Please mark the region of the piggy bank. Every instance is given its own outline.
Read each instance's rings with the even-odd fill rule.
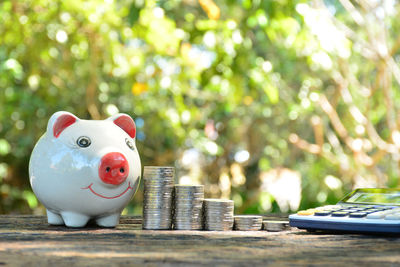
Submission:
[[[60,225],[64,224],[69,227],[82,227],[86,225],[89,219],[93,219],[97,225],[104,227],[115,227],[119,221],[120,214],[137,190],[141,174],[141,165],[139,155],[135,143],[136,128],[133,119],[125,114],[117,114],[105,120],[82,120],[68,112],[61,111],[53,114],[48,123],[46,132],[36,144],[31,155],[29,166],[30,181],[33,191],[38,199],[46,207],[48,223],[54,225]]]

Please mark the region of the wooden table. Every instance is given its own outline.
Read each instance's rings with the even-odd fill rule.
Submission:
[[[90,265],[101,266],[163,265],[176,266],[204,265],[215,266],[340,266],[400,266],[400,237],[376,236],[348,234],[335,235],[310,233],[295,228],[284,232],[268,232],[264,231],[250,232],[237,231],[221,232],[197,231],[150,231],[141,229],[141,221],[139,217],[131,216],[122,217],[119,225],[114,229],[104,229],[93,226],[79,229],[74,229],[58,226],[49,226],[44,216],[0,215],[0,265],[21,266],[86,266]]]

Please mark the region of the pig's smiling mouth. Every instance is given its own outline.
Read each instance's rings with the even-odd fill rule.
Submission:
[[[130,182],[128,182],[128,187],[121,193],[115,196],[110,197],[102,195],[94,191],[92,187],[93,183],[92,183],[88,186],[80,189],[89,189],[93,194],[102,198],[109,199],[114,199],[120,197],[130,190],[130,189],[134,189],[131,186]]]

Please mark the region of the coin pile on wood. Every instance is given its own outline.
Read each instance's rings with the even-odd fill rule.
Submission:
[[[235,230],[246,231],[256,231],[261,230],[262,226],[262,216],[256,215],[235,215],[234,218],[234,228]]]
[[[234,230],[245,231],[257,231],[262,229],[273,232],[283,231],[289,228],[289,222],[285,221],[263,221],[261,215],[238,215],[234,216],[234,203],[232,200],[214,199],[204,199],[204,185],[174,185],[174,178],[175,172],[174,167],[150,166],[145,166],[143,173],[144,192],[143,215],[142,228],[150,230],[166,230],[170,229],[183,230],[193,230],[226,231]]]
[[[158,230],[164,230],[171,229],[172,225],[172,201],[174,185],[174,167],[169,167],[145,166],[143,174],[144,188],[143,218],[143,224],[142,222],[143,229]]]
[[[201,230],[203,226],[203,222],[202,209],[204,197],[204,185],[175,185],[174,202],[173,228],[177,230]]]
[[[284,231],[288,229],[289,229],[289,222],[287,221],[263,221],[263,229],[267,231],[274,232]]]
[[[234,217],[234,203],[232,200],[214,199],[204,199],[204,229],[211,231],[227,231],[233,229]]]

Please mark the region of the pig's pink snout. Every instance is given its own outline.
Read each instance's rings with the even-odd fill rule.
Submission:
[[[129,165],[127,160],[123,154],[116,152],[112,152],[103,156],[100,163],[99,170],[99,176],[101,180],[105,183],[114,185],[118,185],[124,182],[128,176],[129,172]]]

